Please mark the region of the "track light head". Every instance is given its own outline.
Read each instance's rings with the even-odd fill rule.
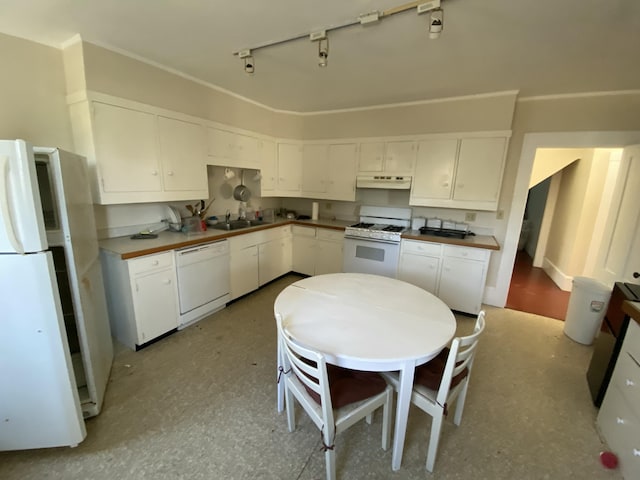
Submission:
[[[328,47],[328,40],[326,37],[324,40],[320,40],[318,44],[319,47],[318,52],[318,65],[321,67],[326,67],[328,64],[328,54],[329,56]]]
[[[435,39],[439,38],[441,33],[443,29],[443,10],[438,8],[430,12],[429,31],[429,39]]]
[[[254,64],[254,60],[252,55],[251,50],[243,50],[238,53],[240,58],[244,60],[244,71],[248,74],[253,74],[255,69]]]

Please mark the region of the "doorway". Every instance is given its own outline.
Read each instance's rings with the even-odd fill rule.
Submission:
[[[516,259],[518,241],[524,215],[530,180],[537,149],[542,148],[621,148],[628,145],[640,142],[640,132],[563,132],[559,133],[540,133],[524,134],[522,151],[514,186],[514,193],[512,201],[512,208],[509,213],[508,227],[505,238],[505,248],[498,267],[497,283],[495,289],[496,303],[506,305],[513,271]],[[540,303],[545,300],[538,297]]]

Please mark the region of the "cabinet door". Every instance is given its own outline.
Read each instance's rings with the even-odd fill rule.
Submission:
[[[451,196],[458,143],[457,139],[440,139],[420,142],[418,146],[417,159],[411,192],[411,200],[426,199],[449,199]]]
[[[453,197],[455,201],[497,202],[501,185],[506,142],[506,138],[475,138],[461,140]]]
[[[438,290],[438,282],[440,271],[440,258],[427,256],[408,254],[401,254],[398,275],[399,279],[420,287],[433,294],[437,294]]]
[[[292,271],[292,262],[293,244],[292,237],[288,236],[281,239],[282,250],[282,254],[280,267],[279,276],[286,274]]]
[[[259,275],[259,285],[261,286],[271,281],[280,276],[283,255],[282,244],[281,240],[277,239],[259,245],[259,252],[258,256],[259,260],[259,265],[258,269]]]
[[[210,126],[207,130],[207,135],[209,163],[213,165],[226,166],[235,166],[234,151],[234,146],[235,142],[234,133],[216,128]]]
[[[357,162],[357,144],[335,144],[329,146],[328,155],[328,165],[325,169],[329,175],[325,198],[333,200],[351,201],[355,201],[356,164]]]
[[[279,143],[278,146],[278,185],[277,189],[281,194],[290,195],[299,194],[301,190],[302,168],[302,148],[300,145]]]
[[[292,268],[295,272],[308,275],[315,275],[316,253],[316,248],[317,242],[315,236],[315,229],[300,227],[310,231],[308,236],[298,235],[294,234],[293,239],[293,247]]]
[[[159,168],[157,126],[155,115],[102,103],[93,102],[94,137],[96,154],[98,165],[98,169],[101,180],[101,187],[104,192],[158,192],[162,189]]]
[[[394,142],[387,142],[385,149],[384,172],[387,173],[398,173],[411,175],[414,169],[416,157],[416,143],[412,141],[396,141]]]
[[[258,275],[258,246],[254,245],[243,249],[231,251],[230,258],[230,277],[231,299],[236,299],[259,288]]]
[[[205,135],[203,129],[200,125],[171,118],[159,116],[158,123],[160,150],[160,156],[163,174],[164,186],[165,191],[208,191],[208,183],[205,162]]]
[[[446,303],[451,309],[472,314],[476,314],[480,311],[482,299],[484,291],[484,285],[486,274],[486,262],[445,256],[443,260],[438,293],[438,297]]]
[[[246,168],[259,169],[259,142],[257,138],[245,135],[235,135],[235,166],[242,168]]]
[[[317,240],[317,252],[315,270],[315,275],[327,274],[330,273],[340,273],[343,269],[343,244],[340,242]]]
[[[384,142],[370,142],[366,143],[361,143],[358,162],[358,172],[382,172],[384,165],[384,156],[385,146]]]
[[[138,345],[143,344],[177,327],[178,319],[177,290],[175,270],[172,268],[144,275],[137,276],[132,279],[133,287],[132,295],[138,338]]]
[[[261,173],[261,192],[262,196],[274,196],[276,192],[277,182],[277,162],[276,147],[274,142],[265,140],[262,140],[259,145],[259,150]]]
[[[328,145],[304,145],[302,152],[302,195],[307,197],[316,198],[324,198],[327,185],[328,163]]]

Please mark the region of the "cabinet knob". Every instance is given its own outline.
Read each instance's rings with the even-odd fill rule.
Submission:
[[[632,277],[638,279],[636,278],[640,278],[640,272],[633,272]]]
[[[640,457],[640,450],[635,448],[633,450],[633,455],[637,457]]]
[[[449,185],[449,182],[443,182],[443,186],[446,187],[450,186]]]
[[[158,174],[159,173],[155,170],[151,172],[152,176],[157,176]]]
[[[168,176],[173,176],[174,174],[174,172],[173,171],[169,171],[167,172]]]
[[[626,386],[634,386],[635,384],[636,383],[632,380],[628,379],[626,379],[626,383],[625,381]]]
[[[625,420],[619,417],[616,417],[616,423],[619,424],[624,424],[626,423]]]
[[[155,266],[157,266],[159,263],[159,261],[157,260],[155,260],[151,263]]]
[[[171,279],[165,279],[163,283],[166,285],[172,284],[171,283]]]

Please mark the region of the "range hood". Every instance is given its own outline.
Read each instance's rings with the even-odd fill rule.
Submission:
[[[403,189],[407,190],[410,189],[412,177],[410,176],[401,176],[385,175],[383,176],[357,176],[356,183],[356,188],[398,189]]]

